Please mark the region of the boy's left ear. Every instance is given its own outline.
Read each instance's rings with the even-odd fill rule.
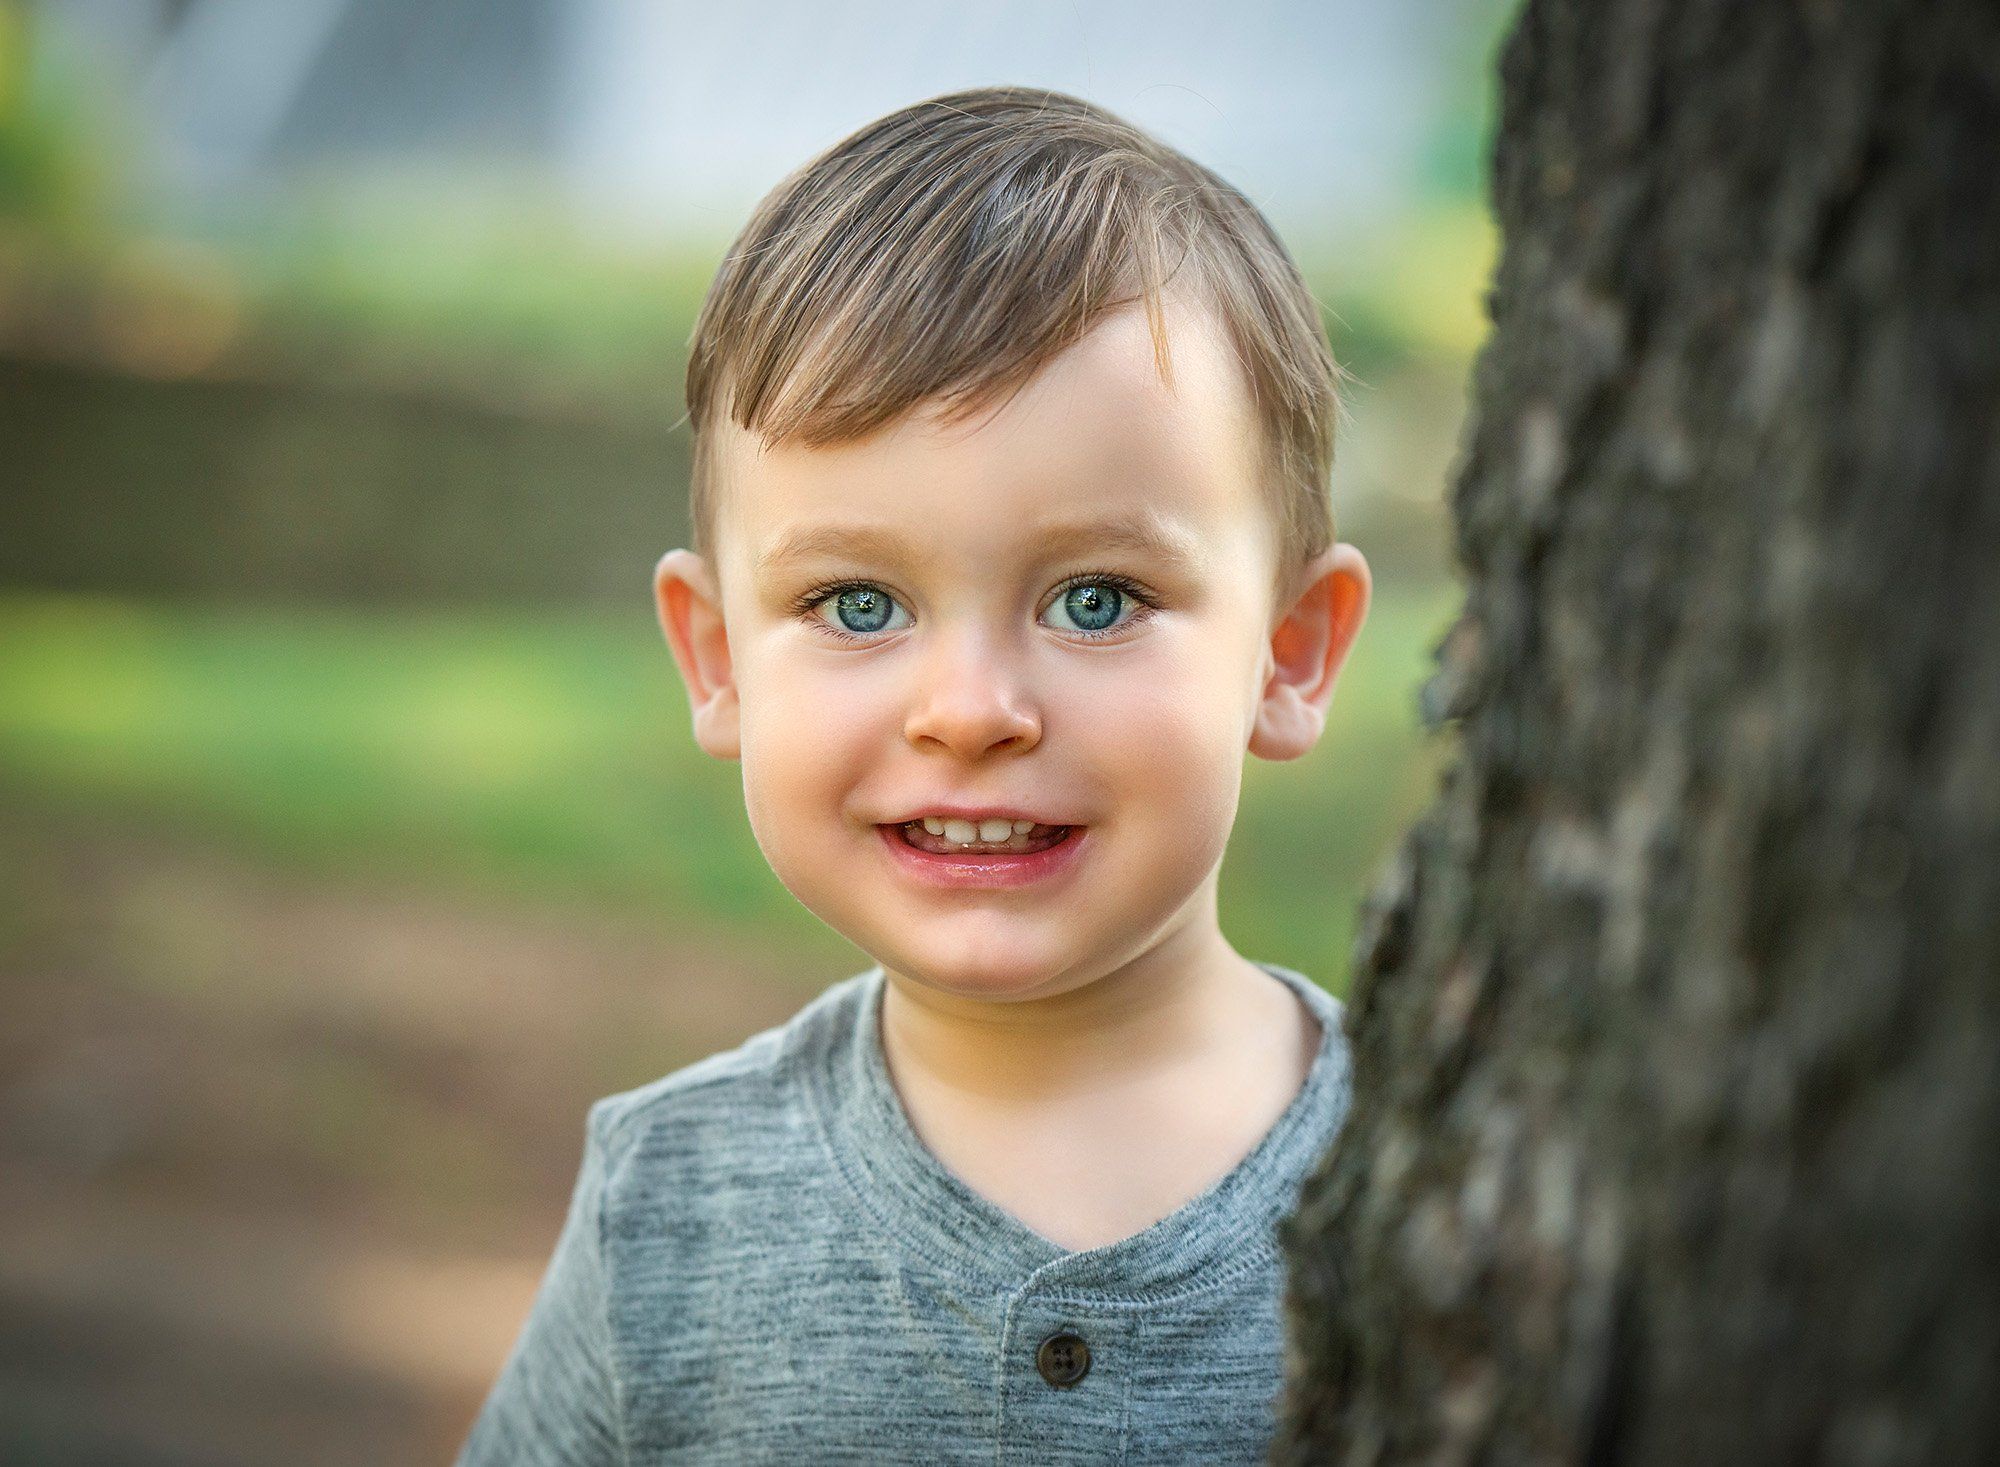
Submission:
[[[1357,547],[1340,541],[1309,563],[1298,582],[1304,588],[1273,630],[1269,646],[1270,671],[1258,702],[1248,752],[1273,762],[1296,759],[1315,746],[1323,730],[1336,679],[1367,613],[1372,582],[1366,561]]]

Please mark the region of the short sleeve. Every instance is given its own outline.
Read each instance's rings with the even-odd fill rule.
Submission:
[[[612,1467],[625,1461],[610,1337],[606,1275],[601,1251],[605,1156],[599,1133],[602,1102],[593,1107],[586,1125],[584,1151],[568,1212],[528,1317],[457,1458],[458,1467]]]

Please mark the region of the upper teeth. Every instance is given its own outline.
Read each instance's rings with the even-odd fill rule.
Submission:
[[[998,842],[1006,840],[1012,836],[1026,833],[1034,828],[1034,821],[996,818],[975,822],[961,819],[925,816],[921,822],[930,834],[940,836],[957,843],[969,843],[973,841]]]

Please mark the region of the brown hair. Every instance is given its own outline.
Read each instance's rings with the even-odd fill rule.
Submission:
[[[1112,309],[1143,299],[1161,375],[1172,382],[1161,302],[1164,290],[1192,259],[1201,296],[1226,328],[1254,400],[1264,447],[1263,473],[1280,533],[1279,586],[1335,538],[1328,483],[1344,372],[1334,360],[1317,303],[1272,227],[1242,193],[1214,173],[1102,108],[1066,93],[1008,86],[959,91],[912,104],[861,128],[789,174],[760,203],[721,264],[692,331],[685,394],[695,442],[690,504],[696,552],[711,553],[717,492],[711,444],[722,393],[733,421],[767,441],[822,446],[862,437],[936,396],[949,422],[1022,385]]]

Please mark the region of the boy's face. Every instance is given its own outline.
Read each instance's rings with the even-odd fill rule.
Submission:
[[[825,448],[763,448],[731,422],[719,425],[716,563],[675,550],[655,575],[660,618],[690,691],[697,739],[711,755],[741,759],[749,821],[774,872],[804,905],[890,970],[968,998],[1029,999],[1081,986],[1182,933],[1214,931],[1215,878],[1237,807],[1244,754],[1293,759],[1316,742],[1338,669],[1367,609],[1368,575],[1358,550],[1339,544],[1308,568],[1299,600],[1272,606],[1276,530],[1255,473],[1256,431],[1240,370],[1206,313],[1168,302],[1174,390],[1159,379],[1142,309],[1116,311],[1001,406],[945,429],[927,408],[861,441]],[[899,823],[955,808],[1012,810],[1043,825],[1072,827],[1051,858],[977,861],[912,853]]]

